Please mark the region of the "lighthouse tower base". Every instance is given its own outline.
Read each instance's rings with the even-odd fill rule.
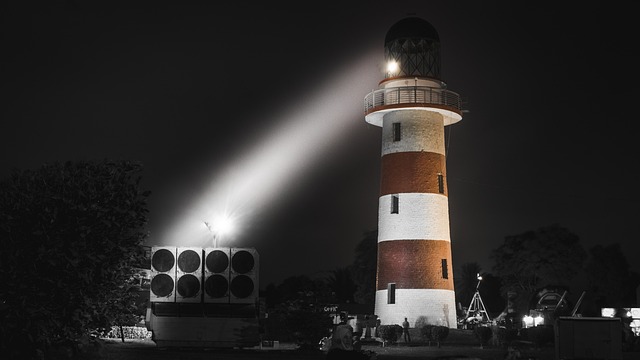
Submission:
[[[411,327],[416,327],[416,322],[418,325],[425,324],[444,326],[451,328],[457,328],[457,321],[455,301],[455,292],[451,290],[429,289],[395,289],[395,299],[394,303],[390,303],[388,289],[376,291],[375,312],[383,325],[401,325],[406,317]]]

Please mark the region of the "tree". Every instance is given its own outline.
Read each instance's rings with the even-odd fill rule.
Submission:
[[[573,278],[582,268],[586,253],[579,242],[579,238],[566,229],[556,225],[552,225],[517,235],[506,237],[504,243],[492,252],[491,256],[494,261],[494,272],[502,279],[503,285],[502,290],[503,296],[509,291],[514,291],[518,294],[516,300],[516,308],[520,310],[526,310],[532,294],[539,288],[549,285],[570,285]]]
[[[477,275],[482,272],[480,266],[477,262],[463,263],[459,272],[454,273],[457,275],[454,279],[455,289],[455,294],[458,302],[465,306],[465,307],[469,305],[474,294],[475,293],[478,280]]]
[[[353,280],[357,285],[357,289],[354,295],[355,302],[363,304],[372,304],[375,302],[376,284],[377,260],[377,244],[378,230],[364,232],[364,237],[357,246],[355,250],[355,258],[353,263],[350,268]]]
[[[96,328],[110,328],[115,320],[122,321],[129,315],[133,316],[136,294],[131,289],[136,266],[145,255],[141,244],[147,235],[144,229],[147,213],[146,200],[150,193],[139,190],[141,165],[133,162],[113,162],[105,160],[101,162],[72,162],[48,164],[36,170],[16,170],[0,184],[0,277],[4,283],[0,290],[0,335],[3,354],[17,355],[24,349],[45,351],[53,343],[64,341],[76,341]]]
[[[481,274],[483,278],[479,289],[482,299],[488,313],[490,313],[493,318],[502,312],[506,306],[506,296],[501,295],[502,280],[490,273],[485,273]]]
[[[636,289],[640,283],[640,275],[634,272],[630,271],[628,263],[618,243],[615,243],[607,246],[597,245],[591,248],[589,252],[591,256],[586,265],[585,270],[588,280],[589,287],[588,291],[595,300],[595,305],[597,308],[608,307],[628,307],[636,305],[635,296]]]
[[[354,303],[354,295],[357,289],[357,286],[353,280],[349,268],[337,268],[331,272],[326,281],[335,296],[336,301],[340,303]]]
[[[303,348],[316,347],[319,340],[328,333],[331,323],[331,317],[324,309],[331,296],[329,288],[324,280],[313,280],[304,275],[286,278],[279,286],[269,285],[267,289],[267,305],[269,315],[265,324],[265,331],[269,338],[276,339],[294,341]]]

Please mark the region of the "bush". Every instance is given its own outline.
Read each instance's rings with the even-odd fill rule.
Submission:
[[[513,341],[518,340],[518,329],[509,329],[502,326],[494,326],[493,329],[493,338],[497,341],[498,345],[506,349]]]
[[[420,333],[423,340],[428,342],[430,346],[430,342],[434,340],[433,336],[432,329],[435,325],[426,324],[428,325],[423,325],[420,329]]]
[[[393,325],[381,325],[379,328],[379,334],[385,344],[387,343],[392,344],[396,344],[398,339],[402,335],[403,331],[401,326],[397,324]]]
[[[415,323],[415,327],[419,329],[427,325],[430,325],[428,319],[428,317],[424,316],[420,316],[416,319]]]
[[[518,339],[518,333],[517,329],[508,329],[504,327],[496,327],[493,331],[493,336],[497,341],[499,346],[506,348],[510,343]]]
[[[526,340],[530,341],[537,347],[541,347],[545,345],[550,343],[554,343],[554,338],[555,336],[553,327],[549,326],[538,326],[529,328],[522,332],[523,336]]]
[[[440,342],[447,338],[447,337],[449,333],[449,328],[445,326],[433,326],[431,330],[433,340],[437,342],[438,347],[440,347]]]
[[[449,332],[449,328],[445,326],[433,325],[427,324],[420,327],[420,333],[423,340],[428,342],[430,347],[432,341],[436,341],[439,348],[440,346],[440,342],[448,337]]]
[[[484,326],[476,326],[474,330],[474,334],[476,338],[480,341],[481,347],[483,347],[489,343],[489,341],[492,337],[493,333],[491,329],[491,328]]]
[[[148,331],[145,327],[131,326],[122,326],[122,334],[120,326],[113,326],[109,332],[106,335],[107,338],[115,338],[122,339],[124,334],[124,339],[147,339],[151,338],[152,332]]]

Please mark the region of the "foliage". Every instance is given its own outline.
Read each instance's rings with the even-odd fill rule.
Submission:
[[[427,324],[420,327],[420,333],[423,340],[428,342],[429,345],[431,345],[431,341],[435,341],[440,348],[440,342],[447,338],[449,334],[449,328],[445,326]]]
[[[439,325],[437,326],[432,327],[431,331],[433,340],[437,342],[438,347],[440,347],[440,343],[449,336],[449,328],[445,326],[441,326]]]
[[[326,282],[335,296],[335,302],[340,303],[354,303],[354,295],[357,289],[357,286],[351,276],[349,268],[338,268],[331,272],[331,274],[326,278]]]
[[[621,249],[619,244],[615,243],[607,246],[597,245],[590,249],[591,256],[585,267],[589,285],[588,292],[595,299],[597,308],[608,307],[629,307],[635,305],[635,293],[636,289],[640,283],[640,275],[629,270],[629,265]]]
[[[551,326],[536,326],[531,328],[522,329],[521,334],[522,339],[530,341],[538,347],[541,347],[547,344],[554,342],[554,328]]]
[[[415,322],[415,327],[417,328],[421,328],[426,325],[429,325],[429,318],[426,316],[420,315],[422,316],[418,316]]]
[[[565,229],[556,224],[533,231],[529,231],[518,235],[506,237],[504,243],[492,252],[491,257],[495,261],[494,270],[503,282],[502,295],[514,290],[518,295],[516,302],[516,310],[526,310],[531,296],[536,289],[550,284],[569,285],[574,277],[581,269],[586,253],[579,243],[579,238]]]
[[[483,278],[479,287],[479,291],[484,305],[489,314],[493,314],[492,317],[498,314],[504,310],[507,304],[506,299],[506,292],[504,296],[501,293],[502,284],[502,279],[490,273],[482,274]]]
[[[354,295],[355,302],[363,304],[373,304],[375,301],[377,262],[377,243],[378,231],[374,230],[365,233],[363,238],[356,247],[355,252],[355,259],[350,268],[353,280],[357,284],[357,289]]]
[[[402,334],[404,329],[398,324],[393,325],[380,325],[378,332],[380,337],[384,342],[386,344],[395,344]]]
[[[498,345],[504,348],[508,347],[509,344],[518,339],[518,329],[508,328],[510,329],[500,326],[494,326],[492,332],[493,332],[493,336],[497,341]]]
[[[120,338],[124,337],[126,339],[147,339],[151,338],[152,333],[144,327],[134,326],[112,326],[110,330],[105,337],[108,338]]]
[[[36,170],[14,171],[11,176],[0,184],[0,263],[0,277],[4,280],[0,291],[0,323],[1,353],[10,355],[21,349],[45,349],[54,343],[77,340],[96,328],[109,329],[114,323],[127,324],[137,321],[135,302],[137,297],[132,280],[135,272],[134,267],[144,256],[142,243],[147,234],[142,230],[146,222],[146,199],[150,193],[139,191],[141,165],[129,162],[104,162],[53,163]]]
[[[299,300],[311,304],[328,304],[333,302],[332,293],[331,289],[324,279],[311,280],[308,276],[301,275],[287,278],[279,285],[269,284],[266,289],[266,302],[267,308],[273,308],[287,301],[295,301]]]
[[[430,344],[434,339],[432,330],[435,326],[436,325],[426,324],[420,327],[419,326],[420,332],[420,334],[423,340],[428,342]]]
[[[471,262],[462,264],[460,271],[456,272],[454,278],[456,301],[457,303],[461,303],[466,306],[471,303],[472,298],[475,293],[478,280],[477,275],[482,272],[479,264],[475,262]]]
[[[326,335],[327,331],[332,325],[331,319],[326,313],[314,308],[298,308],[290,311],[284,318],[285,325],[290,329],[293,336],[293,340],[300,346],[310,346],[316,349],[319,339]]]
[[[269,285],[267,289],[267,307],[269,315],[265,322],[265,335],[267,339],[277,339],[281,341],[293,341],[302,347],[310,347],[317,348],[318,341],[327,334],[332,325],[332,321],[329,315],[324,312],[324,305],[330,300],[330,289],[323,280],[312,280],[305,276],[295,276],[286,279],[279,286]]]
[[[489,341],[492,337],[493,333],[490,327],[482,326],[476,326],[473,331],[475,336],[479,341],[482,347],[486,346],[489,342]]]

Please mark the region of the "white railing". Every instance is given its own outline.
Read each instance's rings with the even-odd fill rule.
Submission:
[[[403,87],[386,88],[373,91],[365,96],[364,103],[364,108],[365,114],[375,111],[379,107],[394,105],[416,104],[416,106],[425,106],[434,105],[447,108],[459,113],[461,112],[461,103],[460,96],[456,93],[445,89],[421,86],[407,86]]]

